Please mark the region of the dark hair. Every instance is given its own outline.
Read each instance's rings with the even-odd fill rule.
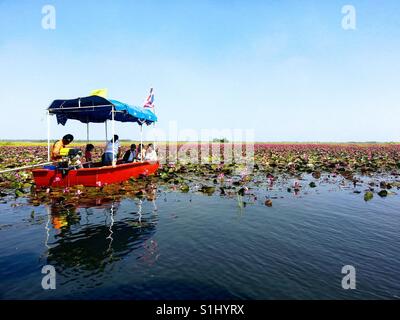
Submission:
[[[114,142],[119,140],[119,136],[118,135],[114,135],[113,139],[111,139],[111,142],[115,141]]]
[[[130,149],[136,149],[136,144],[131,144]]]
[[[69,143],[73,141],[74,139],[73,135],[69,134],[68,134],[64,136],[63,139],[64,141],[68,141]]]
[[[149,142],[148,147],[150,147],[154,148],[153,144],[151,142],[150,144]]]
[[[139,144],[138,148],[140,152],[143,148],[145,146],[141,143],[142,144]]]
[[[94,145],[92,144],[87,144],[86,147],[86,151],[90,151],[89,152],[93,150],[94,149]]]

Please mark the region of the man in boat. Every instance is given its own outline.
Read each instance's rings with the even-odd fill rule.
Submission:
[[[107,142],[105,150],[103,157],[103,165],[106,166],[112,165],[113,159],[117,160],[120,154],[120,146],[119,139],[118,135],[114,135],[113,139]]]
[[[55,142],[51,151],[51,160],[53,161],[57,161],[62,159],[62,157],[60,154],[61,149],[65,148],[67,145],[71,143],[74,139],[73,135],[69,134],[66,134],[62,139]]]
[[[123,162],[125,163],[129,163],[133,162],[136,158],[137,155],[136,144],[133,144],[129,147],[131,148],[127,151],[126,152],[123,157]]]
[[[145,157],[145,161],[157,161],[157,155],[155,150],[153,144],[149,143],[147,148],[146,151]]]

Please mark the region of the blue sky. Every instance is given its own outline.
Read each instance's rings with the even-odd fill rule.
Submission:
[[[92,89],[109,88],[109,97],[133,104],[142,104],[150,86],[154,86],[159,120],[158,128],[168,130],[170,121],[176,121],[179,130],[190,129],[200,133],[200,129],[253,129],[257,141],[400,141],[400,135],[400,1],[237,1],[231,0],[197,1],[193,0],[165,1],[74,1],[23,1],[0,0],[0,93],[2,113],[0,120],[0,139],[44,139],[46,135],[45,109],[53,99],[86,96]],[[52,139],[69,132],[82,139],[87,138],[85,125],[70,121],[66,127],[57,126],[54,118],[52,124]],[[356,8],[357,30],[343,30],[341,7],[348,3]],[[41,27],[42,5],[53,4],[56,10],[56,30],[45,30]],[[121,138],[138,139],[139,130],[136,125],[116,124]],[[104,127],[101,125],[92,125],[92,139],[104,139]]]

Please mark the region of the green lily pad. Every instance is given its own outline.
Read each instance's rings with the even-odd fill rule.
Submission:
[[[180,190],[184,193],[190,192],[189,191],[189,185],[185,184],[183,184],[182,186],[181,184]]]
[[[24,192],[22,190],[18,189],[16,190],[15,191],[15,195],[16,197],[20,197],[24,196]]]
[[[202,186],[202,189],[201,187],[200,191],[209,195],[212,195],[215,191],[215,187],[211,186]]]
[[[388,191],[386,190],[382,190],[378,192],[378,195],[381,197],[386,197],[388,195]]]
[[[370,201],[373,197],[373,193],[371,191],[367,191],[364,195],[364,200],[366,201]]]

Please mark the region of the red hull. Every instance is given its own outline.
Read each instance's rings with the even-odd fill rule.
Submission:
[[[37,169],[32,171],[36,186],[41,187],[68,187],[76,185],[99,187],[110,184],[123,182],[131,178],[137,178],[141,176],[153,175],[157,170],[159,166],[159,162],[135,162],[137,163],[120,164],[114,167],[110,166],[91,168],[84,168],[76,170],[71,170],[63,178],[61,171],[57,170],[41,169]]]

